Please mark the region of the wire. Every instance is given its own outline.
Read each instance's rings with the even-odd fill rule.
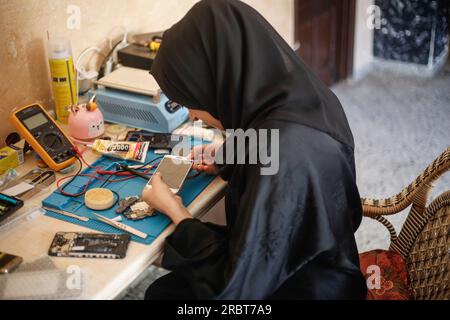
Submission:
[[[195,174],[187,176],[186,178],[187,180],[191,180],[197,178],[202,175],[202,172],[196,172]]]
[[[89,47],[87,48],[81,52],[77,59],[75,67],[80,74],[87,71],[85,70],[81,70],[80,68],[80,64],[83,57],[88,53],[92,51],[93,51],[102,56],[104,56],[104,55],[98,47]]]
[[[83,68],[83,70],[81,69],[80,64],[83,57],[88,53],[92,51],[96,52],[96,53],[101,56],[105,56],[104,55],[98,47],[88,47],[81,52],[77,60],[75,65],[76,73],[76,85],[77,99],[77,103],[78,103],[80,95],[80,83],[79,85],[80,79],[80,75],[84,75],[85,78],[87,71]]]
[[[71,197],[78,197],[84,195],[88,190],[93,180],[103,181],[102,187],[103,187],[110,183],[117,183],[127,181],[137,177],[128,172],[120,171],[116,171],[104,170],[104,168],[99,166],[94,167],[86,162],[82,154],[78,148],[74,147],[75,156],[79,163],[79,168],[77,171],[77,173],[71,176],[67,176],[62,178],[57,181],[57,187],[60,193],[66,196]],[[71,184],[77,177],[90,177],[82,190],[82,191],[76,194],[72,194],[65,191],[65,188]],[[164,157],[158,157],[138,167],[137,170],[146,169],[143,173],[144,175],[151,174],[150,172],[160,163],[156,162]],[[89,168],[94,170],[94,172],[89,174],[80,174],[83,167],[83,163]],[[115,176],[120,176],[125,177],[120,179],[110,180]],[[61,183],[67,179],[71,179],[62,187],[61,188]],[[120,199],[120,197],[118,193],[112,190],[111,191],[116,194],[117,198]],[[104,175],[109,175],[108,178],[101,177]],[[150,167],[145,168],[150,165]]]
[[[122,29],[124,34],[123,37],[122,42],[126,43],[128,36],[128,31],[126,27],[124,26],[116,26],[110,30],[109,35],[112,33],[112,31],[118,28]],[[113,39],[109,36],[108,37],[109,41],[109,46],[111,50],[112,47],[112,41]]]
[[[110,189],[107,190],[110,190],[116,197],[116,199],[113,205],[111,206],[113,207],[120,201],[120,197],[119,193],[114,190]],[[113,176],[114,175],[110,175],[104,182],[100,187],[100,188],[104,188],[110,181],[110,180]]]
[[[109,190],[116,196],[116,200],[112,206],[113,207],[120,201],[120,197],[119,193],[114,190]]]
[[[114,45],[105,57],[100,66],[97,79],[98,80],[103,77],[104,77],[105,73],[105,66],[108,60],[113,54],[115,50],[122,42],[122,40],[119,41],[119,42]]]
[[[79,163],[79,169],[75,175],[63,177],[57,181],[57,187],[61,194],[70,197],[78,197],[85,194],[93,180],[103,181],[101,188],[105,187],[108,183],[117,183],[126,181],[137,178],[129,172],[117,170],[117,171],[106,170],[102,167],[98,166],[93,166],[86,162],[80,150],[75,145],[74,149],[76,158]],[[78,177],[90,177],[82,191],[76,194],[66,193],[65,188],[73,182]],[[156,162],[164,158],[162,156],[154,159],[136,168],[136,170],[141,170],[147,168],[141,173],[145,175],[153,175],[153,173],[149,173],[158,166],[160,162]],[[84,163],[88,167],[95,171],[90,174],[80,174]],[[202,172],[198,172],[193,175],[188,176],[187,179],[190,180],[194,179],[202,175]],[[114,205],[120,200],[120,196],[115,190],[110,190],[118,197]],[[67,179],[71,179],[61,188],[60,184]],[[121,176],[125,178],[110,180],[114,177]],[[108,175],[108,178],[100,177],[104,175]]]
[[[57,181],[57,186],[59,190],[62,194],[67,195],[67,194],[64,190],[67,186],[71,184],[81,172],[83,165],[79,157],[76,157],[79,163],[79,167],[77,173],[74,175],[73,176],[71,180],[61,188],[60,189]]]
[[[159,157],[158,157],[139,167],[136,169],[138,170],[142,169],[155,162],[159,160],[161,160],[165,157],[161,156]],[[156,164],[152,165],[154,166],[158,165]]]

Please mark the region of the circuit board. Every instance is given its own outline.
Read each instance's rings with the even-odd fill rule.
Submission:
[[[119,259],[125,258],[129,242],[131,237],[125,234],[103,234],[85,233],[63,232],[59,232],[55,236],[49,250],[49,256],[67,257],[90,258]]]

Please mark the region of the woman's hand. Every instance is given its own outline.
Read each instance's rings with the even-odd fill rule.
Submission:
[[[186,219],[192,219],[192,216],[182,203],[182,199],[178,196],[173,193],[170,189],[163,181],[160,173],[156,173],[153,177],[151,181],[151,187],[144,188],[142,195],[142,199],[150,206],[160,212],[165,214],[177,225],[182,221]]]
[[[209,144],[197,146],[193,148],[189,157],[191,159],[194,161],[193,168],[195,170],[206,173],[212,175],[217,175],[219,171],[218,167],[215,163],[215,159],[216,151],[222,146],[219,144]]]

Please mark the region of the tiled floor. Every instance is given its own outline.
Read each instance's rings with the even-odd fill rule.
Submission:
[[[415,178],[442,152],[450,145],[450,63],[440,74],[432,79],[398,75],[375,70],[362,80],[356,83],[344,82],[334,86],[333,90],[341,100],[354,134],[356,145],[356,159],[359,189],[362,197],[388,197],[398,192]],[[389,236],[386,230],[376,222],[365,219],[356,234],[359,249],[361,252],[377,248],[388,248]],[[142,299],[146,288],[155,279],[166,272],[152,267],[135,282],[121,298],[126,299]],[[434,196],[450,188],[450,176],[448,173],[437,185]],[[407,211],[390,219],[398,231],[405,218]],[[220,212],[224,208],[217,208],[215,212]]]
[[[344,107],[354,135],[356,147],[355,152],[359,189],[362,197],[386,198],[396,194],[410,183],[438,156],[450,145],[450,63],[438,76],[431,79],[397,75],[375,70],[359,83],[343,83],[336,85],[333,89]],[[385,228],[374,221],[365,218],[356,235],[359,249],[362,252],[372,249],[388,247],[389,237]],[[439,195],[444,190],[450,190],[450,175],[446,174],[438,183],[433,195]],[[390,218],[398,231],[406,217],[407,211],[399,215]]]

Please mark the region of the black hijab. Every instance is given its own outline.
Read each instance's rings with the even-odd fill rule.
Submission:
[[[232,165],[226,199],[227,226],[225,230],[193,219],[184,220],[166,241],[162,266],[187,280],[195,298],[250,299],[269,298],[279,289],[279,296],[310,298],[360,298],[364,296],[364,281],[359,271],[357,250],[353,234],[361,220],[361,205],[356,183],[353,153],[353,138],[344,113],[338,100],[330,90],[322,85],[264,18],[248,5],[236,0],[203,0],[196,4],[181,21],[165,32],[160,50],[153,64],[151,72],[166,95],[172,100],[192,108],[208,111],[228,129],[260,128],[281,130],[279,174],[263,177],[257,165]]]
[[[226,129],[246,129],[256,127],[259,120],[268,118],[291,121],[323,131],[344,144],[353,147],[353,138],[344,113],[336,96],[315,77],[289,46],[263,17],[251,7],[237,0],[204,0],[196,4],[185,17],[164,34],[162,46],[153,64],[151,72],[166,95],[171,99],[188,107],[207,111],[222,122]]]

